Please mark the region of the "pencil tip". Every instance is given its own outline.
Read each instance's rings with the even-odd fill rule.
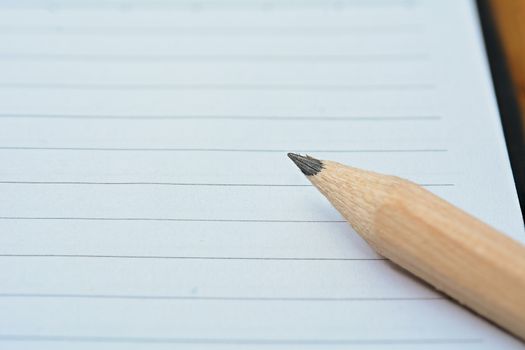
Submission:
[[[323,169],[323,165],[322,161],[307,155],[305,156],[293,153],[288,153],[288,157],[296,164],[303,174],[307,176],[313,176],[319,173]]]

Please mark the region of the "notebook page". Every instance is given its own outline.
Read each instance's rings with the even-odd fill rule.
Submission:
[[[166,349],[178,346],[191,349],[272,348],[460,349],[523,348],[520,342],[462,308],[378,256],[353,231],[286,157],[286,151],[298,152],[411,179],[524,243],[525,236],[474,3],[467,1],[290,1],[134,1],[5,1],[0,6],[0,269],[0,349],[82,349],[87,348]]]

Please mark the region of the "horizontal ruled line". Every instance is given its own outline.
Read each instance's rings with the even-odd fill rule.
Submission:
[[[361,8],[374,9],[394,8],[405,9],[411,9],[416,6],[410,1],[404,0],[390,0],[386,2],[366,1],[368,2],[328,1],[308,1],[304,2],[282,1],[204,1],[199,2],[191,1],[133,1],[87,2],[83,1],[77,2],[55,0],[51,2],[29,1],[3,1],[1,8],[12,10],[43,9],[54,12],[58,12],[66,10],[86,10],[99,11],[116,10],[124,13],[131,10],[135,11],[140,10],[185,11],[195,12],[230,11],[234,13],[238,11],[252,11],[258,13],[265,13],[269,11],[281,11],[323,9],[330,10],[337,13],[345,9],[357,9]]]
[[[385,258],[340,258],[318,257],[238,257],[206,256],[166,256],[144,255],[103,255],[81,254],[0,254],[0,257],[15,258],[90,258],[113,259],[149,259],[172,260],[244,260],[267,261],[385,261]]]
[[[158,218],[136,217],[130,217],[126,218],[122,217],[34,217],[12,216],[0,216],[0,220],[53,220],[76,221],[151,221],[196,222],[228,222],[251,223],[347,223],[343,220],[290,220],[268,219],[207,219],[171,218]]]
[[[48,90],[52,89],[69,90],[114,90],[118,91],[133,90],[160,90],[205,91],[209,90],[230,91],[258,91],[262,90],[267,91],[420,91],[431,90],[436,87],[432,84],[377,84],[333,85],[269,84],[138,84],[134,83],[124,84],[69,83],[0,83],[0,89],[43,89]]]
[[[66,299],[102,299],[147,300],[192,300],[215,301],[278,301],[333,302],[374,301],[382,302],[413,301],[433,301],[446,300],[446,298],[437,296],[433,297],[341,297],[261,297],[239,296],[187,296],[165,295],[157,295],[103,294],[88,294],[34,293],[0,293],[0,298],[33,298]]]
[[[269,338],[184,338],[162,337],[116,337],[94,336],[72,336],[50,335],[19,335],[0,334],[0,341],[12,341],[53,342],[84,343],[147,343],[151,344],[160,343],[178,344],[239,345],[321,345],[325,346],[356,345],[393,345],[456,344],[482,343],[482,339],[478,338],[413,338],[357,339],[314,339],[304,338],[288,339],[277,338],[273,339]]]
[[[447,149],[353,149],[343,150],[329,149],[325,150],[319,149],[305,150],[291,149],[244,149],[222,148],[132,148],[110,147],[41,147],[19,146],[0,146],[0,150],[40,150],[44,151],[48,150],[75,151],[128,151],[132,152],[136,151],[157,152],[231,152],[254,153],[287,153],[291,151],[299,153],[436,153],[447,152]]]
[[[82,181],[26,181],[4,180],[0,180],[0,184],[13,184],[36,185],[134,185],[141,186],[139,185],[150,186],[193,186],[197,187],[199,186],[222,187],[312,187],[312,184],[271,184],[249,183],[194,183],[172,182],[104,182]],[[452,183],[427,183],[418,185],[426,187],[452,187],[456,185]]]
[[[14,184],[37,185],[134,185],[141,186],[139,185],[150,186],[193,186],[197,187],[199,186],[222,187],[311,187],[311,184],[260,184],[250,183],[252,184],[244,183],[186,183],[164,182],[102,182],[80,181],[0,181],[0,184]]]
[[[349,63],[364,63],[387,62],[398,63],[409,62],[426,61],[430,58],[425,54],[365,54],[343,55],[279,55],[235,54],[211,55],[213,54],[199,55],[187,55],[145,54],[78,54],[56,53],[14,53],[0,52],[0,61],[31,61],[82,62],[178,62],[205,63],[243,62],[252,63],[295,63],[299,62],[316,63],[330,62]]]
[[[167,115],[163,116],[159,115],[146,116],[142,115],[137,116],[121,115],[80,115],[58,114],[10,114],[2,113],[0,118],[4,119],[17,118],[40,119],[68,119],[72,120],[79,119],[98,119],[125,120],[183,120],[234,120],[239,121],[248,120],[291,121],[361,121],[365,122],[368,121],[372,122],[385,121],[432,121],[441,120],[442,116],[432,115],[410,116],[314,116],[310,117],[306,116],[239,116],[217,115],[197,115],[193,116],[173,115]]]
[[[423,28],[419,25],[406,25],[351,26],[339,27],[274,26],[270,27],[254,26],[218,27],[148,26],[31,26],[0,26],[0,35],[93,35],[114,36],[148,36],[152,35],[159,36],[198,36],[229,37],[260,36],[279,37],[288,36],[292,37],[333,36],[372,35],[389,35],[410,34],[419,35]]]

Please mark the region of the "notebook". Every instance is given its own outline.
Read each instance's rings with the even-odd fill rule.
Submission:
[[[523,344],[375,254],[286,157],[286,152],[296,152],[411,179],[520,241],[525,242],[522,218],[507,154],[475,3],[467,0],[245,1],[3,1],[0,13],[0,349],[164,349],[293,348],[404,349],[522,349]]]

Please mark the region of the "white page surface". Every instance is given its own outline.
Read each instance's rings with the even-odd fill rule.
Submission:
[[[363,242],[285,156],[293,151],[409,178],[524,243],[525,235],[474,3],[467,1],[225,1],[111,1],[7,1],[0,5],[0,171],[0,349],[160,348],[232,348],[471,349],[522,348],[522,343],[382,259]]]

